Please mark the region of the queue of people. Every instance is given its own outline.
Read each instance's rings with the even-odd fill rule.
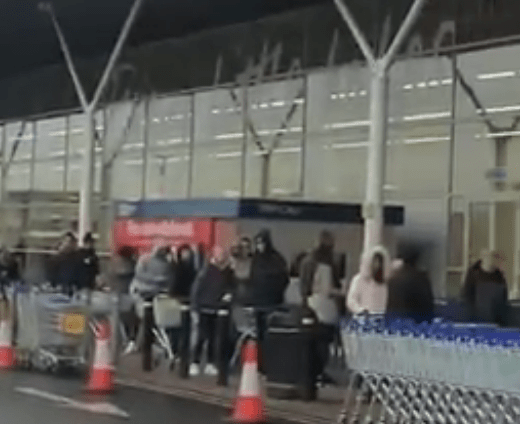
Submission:
[[[79,248],[77,237],[71,232],[66,233],[58,247],[56,254],[50,257],[46,265],[46,280],[54,287],[59,288],[64,292],[71,295],[75,292],[85,289],[94,290],[97,286],[98,278],[100,274],[100,265],[98,256],[95,249],[95,241],[91,233],[87,233],[83,240],[83,245]]]
[[[290,270],[285,259],[275,248],[269,230],[262,230],[252,238],[242,237],[229,251],[217,246],[208,252],[204,245],[183,245],[173,250],[162,237],[157,239],[151,252],[138,257],[137,252],[129,247],[120,248],[112,257],[104,279],[99,278],[99,263],[92,235],[87,234],[80,248],[73,233],[66,234],[56,254],[48,261],[47,276],[51,284],[70,293],[84,288],[95,289],[104,280],[117,292],[130,294],[137,306],[133,312],[122,318],[130,340],[126,353],[137,350],[140,320],[143,316],[139,306],[143,296],[165,293],[182,302],[189,302],[195,317],[196,333],[190,374],[215,374],[215,342],[216,314],[210,313],[223,305],[254,308],[257,314],[257,334],[260,345],[263,341],[269,314],[284,302],[291,275],[297,277],[303,307],[311,310],[316,318],[319,328],[314,361],[317,376],[325,382],[332,380],[325,372],[329,357],[330,345],[336,335],[339,321],[346,311],[355,317],[378,315],[411,319],[417,322],[431,321],[434,317],[434,300],[431,282],[426,272],[419,269],[419,250],[409,246],[400,248],[396,259],[392,260],[386,248],[379,246],[362,256],[359,271],[348,285],[342,284],[341,255],[335,251],[335,240],[332,232],[322,231],[315,248],[300,254]],[[469,307],[471,320],[506,325],[507,319],[507,285],[499,264],[500,258],[492,252],[485,251],[478,262],[469,268],[461,296]],[[15,271],[6,252],[0,254],[0,276],[9,275],[10,279]],[[178,352],[180,334],[170,333],[174,353]],[[206,346],[206,367],[202,368],[202,354]]]

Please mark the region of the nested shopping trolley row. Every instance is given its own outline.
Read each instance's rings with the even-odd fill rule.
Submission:
[[[342,337],[349,367],[353,372],[344,407],[338,421],[344,423],[376,423],[380,422],[409,423],[520,423],[520,331],[501,329],[492,326],[472,324],[457,324],[437,321],[432,324],[425,323],[417,324],[412,321],[375,316],[348,320],[342,323]]]

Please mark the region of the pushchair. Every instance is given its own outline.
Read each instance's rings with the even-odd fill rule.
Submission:
[[[146,300],[151,301],[153,310],[153,326],[152,331],[154,338],[152,343],[153,361],[154,366],[158,367],[163,359],[167,362],[169,369],[173,370],[177,359],[176,354],[176,342],[179,338],[179,333],[181,328],[182,314],[182,305],[180,301],[163,292],[156,293],[142,292],[138,297],[134,295],[135,306],[135,310],[138,317],[142,322],[144,315],[144,307]],[[143,340],[144,333],[142,324],[137,337],[139,341]]]

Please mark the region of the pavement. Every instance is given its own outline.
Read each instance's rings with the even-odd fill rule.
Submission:
[[[27,424],[31,423],[50,424],[117,424],[125,422],[133,424],[163,424],[167,423],[186,424],[228,423],[229,412],[222,406],[148,390],[118,385],[114,394],[103,397],[89,397],[82,392],[83,380],[76,378],[68,378],[37,373],[21,372],[0,373],[0,423]],[[288,424],[287,421],[270,418],[269,424]]]
[[[216,383],[216,377],[200,376],[183,379],[179,378],[176,371],[169,371],[165,365],[160,366],[151,372],[142,372],[140,355],[131,355],[122,358],[118,368],[118,384],[123,387],[149,390],[161,394],[166,394],[205,403],[209,405],[224,405],[230,409],[238,391],[239,381],[239,376],[231,375],[228,387],[219,387]],[[296,400],[283,400],[273,399],[263,396],[268,416],[274,419],[280,419],[301,424],[330,424],[335,422],[340,411],[347,389],[343,386],[338,387],[328,386],[319,390],[317,401],[307,402]]]

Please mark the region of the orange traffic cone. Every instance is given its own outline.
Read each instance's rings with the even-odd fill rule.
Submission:
[[[93,393],[103,393],[112,392],[114,385],[114,368],[111,364],[110,356],[110,339],[111,333],[109,324],[107,321],[103,321],[98,327],[96,334],[96,342],[93,365],[89,377],[86,388],[87,391]]]
[[[4,300],[0,305],[1,310],[0,311],[0,370],[5,370],[13,368],[15,364],[15,353],[12,344],[12,332],[10,308],[6,300]]]
[[[6,320],[2,320],[0,323],[0,370],[4,370],[13,368],[15,364],[15,356],[14,349],[11,342],[11,329],[10,322]]]
[[[258,372],[258,354],[256,341],[249,341],[245,347],[243,354],[243,368],[239,390],[238,397],[235,404],[232,421],[236,423],[259,424],[265,422],[263,402],[260,391],[260,384]]]

